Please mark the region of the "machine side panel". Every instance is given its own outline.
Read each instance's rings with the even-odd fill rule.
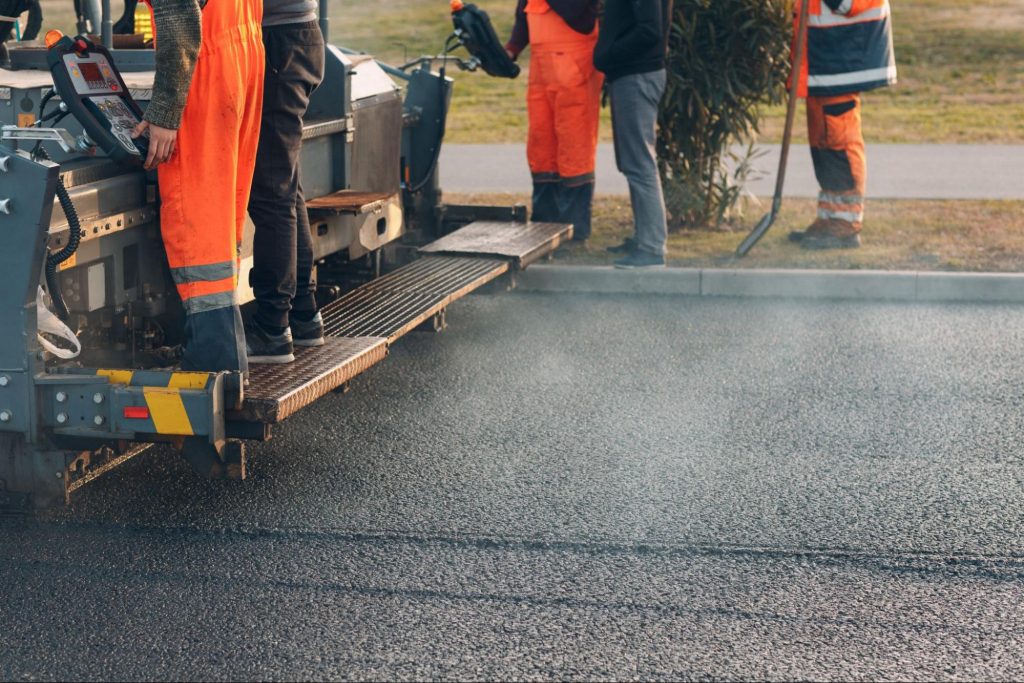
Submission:
[[[50,162],[34,162],[0,145],[0,170],[0,189],[0,212],[0,270],[3,274],[3,285],[0,289],[0,326],[5,331],[0,336],[0,431],[31,432],[34,406],[31,384],[32,356],[37,348],[35,299],[43,267],[47,234],[50,221],[59,168]]]
[[[402,104],[397,93],[387,93],[359,103],[354,112],[356,134],[353,144],[350,188],[357,191],[398,193],[400,189],[401,173],[400,164],[401,158]]]

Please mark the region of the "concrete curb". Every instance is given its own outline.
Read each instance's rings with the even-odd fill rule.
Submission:
[[[893,301],[1004,303],[1024,303],[1024,274],[1008,273],[962,273],[895,271],[856,271],[765,269],[711,269],[671,268],[635,271],[617,270],[609,266],[537,265],[519,274],[519,290],[536,292],[673,295],[680,296],[704,296]]]

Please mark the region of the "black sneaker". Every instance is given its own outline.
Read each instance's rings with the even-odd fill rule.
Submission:
[[[325,344],[323,319],[319,311],[309,320],[304,321],[295,316],[290,319],[290,323],[293,340],[294,345],[298,347],[317,347]]]
[[[636,242],[634,238],[630,237],[625,239],[620,245],[612,246],[606,248],[607,252],[615,254],[628,254],[632,252],[636,249]]]
[[[654,254],[638,249],[621,259],[614,261],[614,267],[618,269],[635,269],[656,268],[665,266],[665,259],[663,255]]]
[[[274,334],[266,330],[253,319],[245,324],[246,348],[249,362],[256,364],[281,364],[290,363],[295,361],[292,335],[290,329],[286,328],[282,334]]]

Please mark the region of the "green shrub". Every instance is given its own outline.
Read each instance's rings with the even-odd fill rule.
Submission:
[[[674,0],[673,20],[670,34],[667,87],[659,117],[658,154],[672,228],[718,226],[735,215],[745,179],[749,177],[761,106],[783,101],[789,69],[789,43],[792,33],[792,0]],[[745,145],[746,152],[735,153],[736,145]]]

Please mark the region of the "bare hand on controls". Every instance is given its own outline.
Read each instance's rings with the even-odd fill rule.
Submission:
[[[140,138],[148,129],[149,137],[148,155],[144,165],[145,169],[150,170],[169,160],[175,151],[177,130],[164,128],[143,120],[135,128],[132,133],[132,138]]]

